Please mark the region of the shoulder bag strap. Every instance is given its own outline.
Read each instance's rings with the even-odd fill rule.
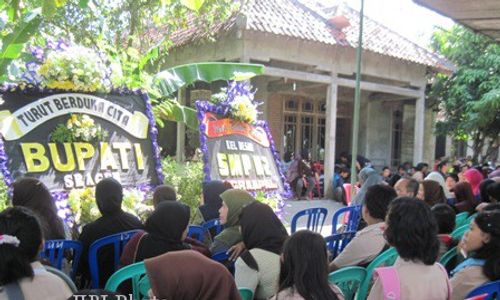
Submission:
[[[400,282],[398,274],[394,267],[382,267],[374,269],[374,274],[375,278],[379,278],[382,284],[384,296],[384,300],[397,300],[401,299],[400,286]]]

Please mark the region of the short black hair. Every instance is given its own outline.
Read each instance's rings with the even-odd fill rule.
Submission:
[[[378,184],[369,187],[365,195],[365,201],[364,203],[369,213],[373,218],[380,219],[385,219],[390,202],[397,197],[396,191],[391,187],[387,185],[383,184]]]
[[[454,210],[448,205],[443,203],[439,203],[432,206],[431,210],[437,222],[438,230],[438,234],[450,234],[453,230],[455,226],[455,220],[456,214]]]
[[[459,178],[457,174],[455,173],[448,173],[446,176],[446,178],[451,177],[454,181],[458,183],[459,182]]]
[[[415,170],[420,171],[425,167],[428,167],[428,164],[426,163],[421,162],[419,163],[415,166]]]
[[[489,196],[497,201],[500,201],[500,182],[496,182],[491,184],[487,187],[487,191]]]
[[[383,171],[385,171],[387,169],[391,169],[387,166],[384,166],[382,170]]]
[[[387,241],[391,246],[395,247],[400,257],[405,260],[417,260],[422,262],[427,265],[431,265],[435,263],[437,259],[439,250],[439,241],[437,235],[437,224],[429,206],[423,201],[409,197],[400,197],[393,200],[390,205],[388,215],[386,219],[387,226],[384,235]]]
[[[416,179],[412,178],[410,178],[407,184],[406,189],[409,193],[410,191],[415,198],[417,196],[420,184]]]

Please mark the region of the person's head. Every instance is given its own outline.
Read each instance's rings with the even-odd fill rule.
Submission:
[[[418,195],[420,184],[416,179],[410,178],[406,186],[406,188],[407,192],[405,196],[410,197],[414,197]]]
[[[500,202],[500,182],[496,182],[488,186],[487,191],[490,198],[491,200],[492,198],[492,202]]]
[[[202,199],[201,204],[202,204],[199,208],[201,213],[205,221],[218,218],[219,216],[218,210],[222,207],[222,200],[220,196],[226,190],[230,189],[230,187],[226,186],[224,182],[216,180],[212,181],[208,181],[203,183],[202,194]]]
[[[439,250],[439,241],[437,235],[437,224],[429,206],[422,201],[415,198],[405,197],[400,197],[391,202],[386,220],[386,228],[384,234],[387,241],[391,246],[395,247],[400,257],[405,260],[420,261],[427,265],[433,265],[437,259]]]
[[[368,222],[370,225],[374,223],[383,222],[385,218],[390,202],[397,197],[396,191],[391,187],[387,185],[383,184],[378,184],[368,188],[366,194],[362,212],[364,220]]]
[[[22,206],[31,209],[37,216],[42,227],[42,231],[47,238],[52,239],[64,239],[65,235],[62,221],[57,214],[57,209],[49,191],[43,183],[37,179],[28,177],[24,177],[15,181],[13,184],[13,195],[12,202],[13,206]]]
[[[35,214],[27,208],[23,207],[6,208],[0,215],[0,285],[5,285],[27,277],[33,277],[34,275],[31,263],[37,260],[38,254],[43,245],[43,235],[39,221]]]
[[[446,160],[444,160],[440,162],[437,165],[437,171],[441,173],[442,174],[446,174],[448,169],[448,161]]]
[[[415,171],[420,171],[424,173],[426,173],[428,168],[428,164],[426,163],[421,162],[419,163],[415,166]]]
[[[361,185],[365,183],[368,179],[369,177],[373,176],[378,175],[376,171],[372,168],[370,167],[366,167],[362,169],[358,175],[359,182]]]
[[[294,233],[284,244],[282,258],[279,281],[279,292],[288,288],[293,288],[299,294],[306,299],[337,299],[336,295],[331,289],[328,282],[328,255],[325,241],[321,235],[307,230],[301,230]]]
[[[247,205],[255,201],[255,199],[247,192],[243,190],[233,189],[229,189],[222,193],[220,196],[223,202],[222,206],[219,210],[219,216],[221,224],[225,224],[227,228],[230,227],[239,225],[239,219],[242,209]]]
[[[470,229],[464,234],[463,243],[464,250],[468,253],[474,252],[473,257],[486,260],[486,261],[483,267],[483,272],[491,281],[500,280],[500,210],[494,210],[492,211],[486,211],[479,213],[475,219],[471,222]]]
[[[350,172],[349,168],[345,165],[341,165],[341,167],[339,169],[340,176],[343,178],[348,178],[350,176]]]
[[[408,196],[407,186],[409,182],[409,179],[407,178],[402,178],[398,180],[394,186],[394,188],[396,192],[398,197],[401,197]]]
[[[145,222],[145,230],[150,234],[166,240],[179,241],[184,240],[187,234],[187,228],[190,217],[190,210],[188,206],[182,203],[174,201],[165,201],[158,204],[158,205],[153,212]]]
[[[438,228],[438,234],[450,234],[454,230],[455,224],[455,218],[456,214],[454,210],[449,205],[442,203],[438,203],[431,208],[433,214],[437,222]]]
[[[302,159],[306,160],[310,160],[311,159],[309,150],[305,149],[301,151],[301,155]]]
[[[462,202],[466,204],[470,211],[471,213],[476,205],[476,202],[473,194],[471,185],[467,182],[460,182],[455,185],[455,186],[453,190],[456,200],[456,204],[462,203]]]
[[[244,208],[241,213],[240,219],[241,233],[246,249],[250,250],[256,248],[279,254],[281,253],[284,241],[289,236],[285,228],[274,212],[268,205],[255,201]],[[241,257],[249,267],[255,270],[259,270],[257,263],[249,251],[245,251],[241,256]]]
[[[166,201],[177,201],[177,197],[175,188],[173,186],[169,185],[160,185],[155,188],[155,190],[153,194],[153,205],[155,209],[161,202]]]
[[[474,168],[471,168],[466,171],[463,174],[465,181],[469,182],[472,188],[473,194],[476,195],[480,194],[479,186],[482,180],[483,180],[483,176],[481,172]]]
[[[443,189],[440,184],[435,181],[429,180],[425,180],[422,182],[424,195],[423,199],[428,205],[432,207],[434,205],[438,203],[446,203],[446,197],[444,193]]]
[[[100,212],[103,216],[113,214],[121,211],[121,206],[123,198],[123,190],[122,186],[118,181],[113,178],[109,177],[103,179],[96,185],[95,194],[97,205]]]
[[[488,192],[488,188],[490,185],[495,183],[495,181],[491,179],[486,179],[481,182],[479,187],[481,199],[481,202],[491,202],[490,196]]]
[[[101,289],[87,289],[85,290],[80,290],[75,293],[70,297],[69,296],[68,300],[118,300],[125,296],[118,293],[105,290]]]
[[[404,176],[406,175],[406,170],[404,165],[399,165],[398,168],[398,174],[403,177]]]
[[[382,176],[385,178],[389,178],[391,175],[391,169],[387,166],[385,166],[382,170]]]
[[[454,173],[451,173],[447,175],[445,180],[446,184],[446,189],[447,187],[448,191],[451,191],[454,187],[459,181],[458,175]]]

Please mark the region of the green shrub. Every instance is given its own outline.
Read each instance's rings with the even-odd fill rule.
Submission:
[[[10,206],[10,203],[8,193],[8,188],[5,184],[3,176],[0,176],[0,211],[2,211],[9,206]]]
[[[199,161],[187,161],[183,163],[177,163],[174,157],[166,157],[162,162],[163,172],[165,176],[165,184],[169,184],[175,187],[177,192],[178,200],[187,205],[191,208],[191,220],[193,220],[197,208],[199,207],[202,193],[202,183],[204,178],[203,167],[203,162]]]

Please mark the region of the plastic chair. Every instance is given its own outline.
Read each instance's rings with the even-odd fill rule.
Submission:
[[[475,213],[469,216],[464,224],[465,225],[470,225],[471,222],[473,222],[471,221],[475,219],[478,213]]]
[[[486,293],[479,295],[471,297],[472,298],[467,298],[464,300],[484,300],[488,298],[488,294]]]
[[[355,236],[356,232],[354,231],[350,231],[346,232],[333,234],[327,237],[325,237],[325,242],[327,243],[327,247],[330,252],[331,252],[332,256],[332,258],[335,258],[339,253],[343,251],[343,250],[352,239]]]
[[[296,232],[298,219],[304,216],[307,216],[307,229],[316,232],[320,233],[326,218],[328,211],[326,208],[322,208],[318,207],[319,208],[311,208],[300,211],[295,214],[292,219],[291,231],[292,233]]]
[[[201,242],[204,242],[204,235],[205,231],[203,227],[202,226],[194,225],[189,225],[188,228],[188,232],[187,236],[196,239]]]
[[[253,300],[254,298],[254,293],[251,289],[245,288],[238,288],[238,290],[242,300]]]
[[[147,297],[144,299],[148,299],[149,293],[150,288],[151,290],[151,285],[148,276],[144,276],[139,280],[138,285],[139,294],[141,295],[145,295]]]
[[[335,284],[342,292],[344,296],[345,300],[353,300],[357,292],[366,276],[366,269],[362,267],[356,266],[351,267],[346,267],[338,270],[329,274],[328,278],[329,282]]]
[[[69,240],[47,240],[44,245],[44,249],[40,252],[40,257],[46,259],[57,269],[62,270],[62,262],[65,257],[65,255],[69,250],[71,253],[72,261],[71,268],[70,277],[74,280],[83,248],[81,242],[77,241]]]
[[[457,247],[455,246],[446,252],[441,258],[439,262],[448,270],[449,266],[448,265],[453,259],[454,258],[458,255],[457,251]]]
[[[372,279],[373,273],[375,268],[386,266],[392,266],[395,262],[398,256],[398,254],[395,248],[390,248],[385,251],[378,256],[367,266],[366,271],[367,271],[366,276],[361,285],[357,294],[356,299],[363,300],[367,298]]]
[[[464,212],[457,214],[455,218],[455,229],[456,229],[466,224],[466,222],[469,216],[469,213],[467,212]]]
[[[116,271],[119,267],[119,263],[121,254],[125,245],[130,239],[130,238],[141,230],[132,230],[120,233],[119,233],[101,238],[92,243],[89,249],[89,267],[91,278],[91,286],[94,290],[99,288],[99,277],[98,256],[98,252],[102,247],[110,245],[114,245],[114,270]]]
[[[343,224],[345,227],[345,231],[357,231],[357,230],[361,216],[361,212],[362,206],[360,205],[353,206],[349,206],[338,209],[334,214],[332,220],[332,234],[337,233],[337,227],[339,223],[340,217],[343,216],[344,220],[342,220]],[[345,218],[346,216],[347,220]]]
[[[495,281],[484,284],[483,285],[476,288],[470,292],[469,293],[466,298],[470,298],[475,296],[479,296],[485,294],[487,294],[487,296],[483,298],[479,298],[482,299],[488,300],[499,299],[500,297],[500,279],[499,281]]]
[[[148,296],[147,291],[146,294],[141,295],[139,287],[139,282],[143,277],[147,277],[144,262],[139,262],[127,266],[115,272],[108,280],[106,284],[104,289],[110,291],[116,292],[121,283],[127,280],[132,280],[132,291],[133,299],[142,299]]]
[[[211,259],[219,262],[223,262],[228,260],[230,256],[228,255],[226,251],[220,251],[222,252],[218,252],[212,255]]]
[[[63,272],[60,270],[54,267],[48,266],[45,265],[44,268],[49,272],[57,276],[63,280],[68,286],[73,293],[76,293],[78,290],[75,284],[71,278]]]
[[[205,231],[209,231],[213,229],[216,236],[217,235],[224,229],[224,225],[220,223],[220,220],[218,219],[212,219],[202,224],[202,228],[203,227]]]
[[[460,240],[467,230],[469,230],[469,224],[466,224],[456,229],[451,233],[451,237],[455,240]]]

